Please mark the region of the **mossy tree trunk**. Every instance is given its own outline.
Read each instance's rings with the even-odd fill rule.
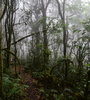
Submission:
[[[47,9],[51,1],[52,0],[48,0],[46,5],[45,7],[44,0],[41,0],[42,6],[42,12],[43,22],[43,26],[42,24],[43,28],[42,26],[43,30],[43,35],[44,39],[43,43],[44,47],[43,50],[44,48],[43,52],[44,60],[44,66],[45,70],[48,64],[49,58],[49,54],[48,43],[47,30],[47,22],[46,24],[47,18],[47,14],[46,16]]]
[[[64,59],[66,59],[67,53],[67,33],[68,35],[67,31],[66,24],[65,12],[66,0],[63,0],[62,4],[61,6],[61,2],[58,0],[56,0],[58,7],[58,12],[60,17],[62,21],[62,25],[63,35],[63,53]],[[64,64],[65,70],[65,80],[67,80],[68,72],[68,68],[66,60]]]
[[[2,9],[2,0],[0,0],[0,98],[1,96],[3,100],[4,100],[3,91],[3,64],[2,60],[3,62],[2,57],[2,21],[3,17],[5,14],[7,8],[8,2],[8,0],[6,0],[5,6],[3,12]]]
[[[11,49],[11,44],[13,32],[14,22],[15,24],[14,19],[14,14],[16,9],[15,8],[16,4],[15,0],[9,0],[8,5],[8,6],[5,19],[5,35],[7,46],[7,50],[10,51]],[[6,64],[8,69],[10,66],[10,54],[11,53],[7,52],[7,59]]]
[[[3,91],[3,82],[2,78],[3,74],[3,68],[2,59],[2,55],[1,51],[2,47],[2,43],[1,40],[2,42],[1,35],[1,31],[2,33],[1,28],[1,22],[0,24],[0,94],[2,97]]]
[[[4,96],[3,95],[3,77],[2,79],[3,75],[3,70],[2,57],[2,52],[1,54],[2,46],[2,25],[0,20],[0,97]],[[0,2],[0,18],[2,14],[2,4],[1,3],[3,2]]]

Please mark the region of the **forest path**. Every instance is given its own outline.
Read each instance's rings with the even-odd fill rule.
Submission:
[[[37,81],[31,77],[31,75],[27,73],[23,72],[22,71],[21,76],[22,80],[21,80],[23,84],[28,85],[29,86],[26,91],[27,91],[28,96],[26,100],[40,100],[40,94],[39,90],[40,90],[37,86]]]
[[[20,66],[17,66],[16,70],[17,68],[17,71],[18,73],[20,69],[20,71],[21,83],[25,85],[28,85],[28,89],[27,87],[25,91],[27,92],[27,97],[23,98],[23,100],[41,100],[40,98],[40,94],[41,95],[39,91],[40,91],[40,89],[37,85],[37,83],[38,81],[33,78],[30,74],[31,73],[28,73],[24,72],[23,66],[21,66],[21,70],[20,68],[19,70]],[[11,69],[14,74],[15,72],[15,71],[14,67]]]

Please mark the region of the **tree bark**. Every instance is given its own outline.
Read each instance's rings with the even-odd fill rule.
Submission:
[[[58,7],[59,16],[61,17],[62,22],[63,36],[63,51],[64,59],[66,59],[67,51],[67,34],[66,23],[65,20],[66,22],[65,17],[65,8],[66,0],[63,0],[62,7],[62,11],[61,9],[61,5],[59,1],[60,0],[56,0]],[[65,68],[65,78],[67,81],[68,72],[68,68],[66,60],[64,64]]]
[[[2,57],[2,23],[0,19],[0,97],[3,97],[3,70]],[[0,16],[1,18],[2,10],[2,5],[0,1]]]
[[[43,35],[44,39],[43,46],[44,44],[43,50],[44,48],[43,52],[44,60],[44,68],[46,68],[48,64],[49,58],[49,57],[48,50],[49,52],[48,45],[48,41],[47,34],[46,21],[47,20],[46,17],[47,19],[46,14],[47,8],[50,2],[49,0],[48,3],[47,3],[45,8],[44,2],[45,1],[41,0],[42,5],[42,9],[43,23]]]
[[[14,20],[14,15],[15,11],[14,13],[15,7],[13,7],[17,5],[15,5],[15,1],[14,0],[10,0],[8,3],[8,7],[9,6],[6,13],[5,27],[5,32],[6,36],[7,48],[9,52],[11,48],[11,41],[13,32]],[[8,69],[10,66],[10,54],[11,53],[7,52],[7,62],[6,60],[7,63],[6,64]]]

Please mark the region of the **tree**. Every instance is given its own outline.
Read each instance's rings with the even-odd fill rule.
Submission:
[[[43,24],[43,30],[42,28],[43,32],[44,42],[43,41],[44,49],[43,53],[44,59],[44,67],[45,69],[48,64],[49,58],[49,53],[48,44],[47,31],[47,25],[46,20],[47,22],[47,16],[46,15],[47,9],[49,5],[51,0],[48,0],[46,4],[46,7],[43,0],[41,0],[42,8],[42,15],[43,21],[42,26]]]
[[[8,0],[6,0],[6,2],[3,12],[2,9],[2,0],[0,0],[0,97],[3,97],[3,69],[2,56],[2,22],[1,22],[5,13],[5,12],[7,8],[7,6]]]
[[[1,54],[2,50],[1,52],[2,46],[2,36],[1,38],[2,34],[2,29],[1,20],[0,23],[0,96],[2,96],[3,92],[3,82],[2,84],[3,80],[2,79],[3,75],[3,71],[2,58],[2,52]],[[0,8],[0,12],[0,16],[1,16],[2,8]],[[1,7],[2,4],[0,4],[0,7]]]
[[[58,12],[62,22],[63,36],[63,54],[65,59],[66,59],[66,55],[67,43],[67,35],[66,22],[65,10],[66,0],[63,0],[62,5],[61,7],[61,2],[60,4],[59,0],[56,0],[58,7]],[[66,61],[65,62],[65,79],[67,79],[68,71],[68,67]]]
[[[7,49],[9,51],[11,50],[11,41],[12,41],[12,36],[14,34],[14,23],[15,23],[15,17],[14,17],[15,16],[15,10],[16,10],[16,0],[11,0],[8,2],[8,7],[6,12],[6,16],[5,16],[5,38],[6,38]],[[6,64],[8,69],[10,67],[10,53],[9,52],[7,52],[7,61],[6,61]],[[15,42],[15,40],[14,41]],[[14,37],[14,36],[13,36]],[[15,39],[15,38],[14,39]]]
[[[60,0],[56,0],[56,1],[58,5],[58,12],[61,18],[62,22],[63,34],[63,54],[66,59],[66,45],[67,45],[66,41],[67,43],[66,39],[67,41],[66,36],[67,32],[66,27],[66,21],[65,16],[66,18],[65,13],[65,6],[66,0],[63,0],[62,7],[61,9],[61,5],[59,1]]]

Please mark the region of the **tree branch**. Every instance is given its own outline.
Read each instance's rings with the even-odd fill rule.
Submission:
[[[3,11],[1,16],[0,17],[0,23],[7,9],[8,1],[9,0],[6,0],[6,3]]]
[[[50,4],[51,0],[48,0],[47,4],[46,5],[46,10],[49,4]]]
[[[31,36],[36,35],[34,34],[36,33],[25,36],[20,39],[19,39],[15,42],[10,44],[12,45],[16,44],[21,41]]]
[[[58,5],[59,14],[62,20],[63,20],[63,15],[61,11],[61,6],[58,0],[56,0],[56,1]]]
[[[20,60],[19,62],[18,56],[17,58],[16,55],[14,53],[8,50],[6,49],[8,48],[5,48],[1,50],[8,52],[14,56],[16,57],[16,60],[17,60],[19,65],[20,65]]]

